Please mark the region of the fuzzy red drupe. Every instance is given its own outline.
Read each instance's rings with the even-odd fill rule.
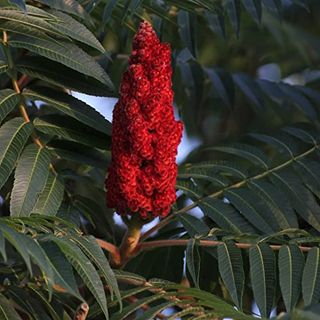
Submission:
[[[163,217],[167,216],[173,203],[176,199],[175,185],[177,173],[176,157],[178,145],[181,139],[183,127],[182,123],[174,119],[173,102],[171,56],[171,51],[168,44],[160,42],[156,34],[149,23],[143,22],[134,38],[132,54],[130,58],[128,70],[124,73],[120,90],[120,98],[114,109],[113,116],[112,143],[112,161],[108,171],[108,177],[106,181],[107,191],[107,203],[109,207],[114,207],[119,214],[139,214],[142,218],[146,218],[150,215]]]

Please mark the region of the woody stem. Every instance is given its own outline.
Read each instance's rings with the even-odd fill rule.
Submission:
[[[136,248],[139,242],[141,234],[141,229],[144,223],[139,217],[133,216],[132,216],[131,220],[127,222],[127,226],[128,228],[120,246],[121,266],[125,265],[127,261],[128,261],[135,251]]]
[[[171,240],[161,240],[145,242],[141,243],[140,242],[138,246],[136,246],[135,254],[139,253],[142,251],[161,247],[182,246],[187,246],[187,245],[189,241],[188,239],[173,239]],[[208,240],[199,240],[199,245],[205,247],[213,247],[218,246],[224,243],[225,242],[220,241]],[[241,243],[235,242],[235,246],[241,249],[248,249],[255,245],[256,244],[246,243]],[[303,252],[307,252],[311,250],[313,248],[304,246],[299,246],[299,249]],[[282,246],[280,245],[270,245],[270,248],[275,251],[279,251],[280,250]]]

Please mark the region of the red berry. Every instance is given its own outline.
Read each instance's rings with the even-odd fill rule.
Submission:
[[[173,102],[171,58],[171,51],[169,45],[160,42],[150,24],[143,21],[133,41],[133,50],[129,62],[129,67],[123,76],[120,92],[120,97],[113,112],[112,147],[112,161],[108,170],[109,174],[106,180],[107,194],[107,206],[114,208],[120,214],[138,214],[144,219],[149,215],[165,217],[169,212],[171,206],[176,199],[175,186],[177,172],[176,157],[178,145],[181,139],[183,127],[181,122],[175,120],[172,104]]]

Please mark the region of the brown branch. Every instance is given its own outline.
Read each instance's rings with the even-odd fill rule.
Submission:
[[[18,80],[17,82],[18,86],[20,89],[25,87],[29,82],[30,80],[29,76],[28,76],[25,74],[23,74]]]
[[[111,256],[111,263],[113,266],[117,266],[121,264],[121,257],[119,249],[114,245],[101,239],[96,238],[96,240],[99,246],[103,249],[109,252]]]
[[[162,247],[179,246],[187,246],[189,240],[187,239],[176,239],[172,240],[164,240],[152,241],[140,243],[138,245],[135,252],[137,254],[142,251],[150,249]],[[205,247],[213,247],[218,246],[224,243],[225,242],[220,241],[206,240],[199,240],[199,245]],[[256,244],[244,243],[235,243],[235,246],[241,249],[248,249],[254,246]],[[282,246],[280,245],[269,245],[271,249],[275,251],[279,251]],[[299,249],[303,252],[307,252],[311,250],[312,249],[311,247],[299,246]]]
[[[87,303],[82,303],[77,309],[73,318],[73,320],[85,320],[87,317],[89,311],[89,307]]]

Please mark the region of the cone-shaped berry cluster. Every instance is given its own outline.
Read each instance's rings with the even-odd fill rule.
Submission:
[[[160,42],[149,23],[143,22],[134,38],[132,54],[130,58],[128,70],[124,73],[120,90],[120,98],[114,109],[113,116],[112,143],[112,159],[106,184],[107,190],[107,203],[109,207],[115,208],[119,214],[131,214],[138,213],[143,219],[151,215],[165,217],[169,212],[171,206],[176,199],[175,185],[177,172],[176,157],[178,145],[181,139],[183,126],[181,122],[175,120],[172,104],[173,102],[171,58],[171,51],[169,45]]]

